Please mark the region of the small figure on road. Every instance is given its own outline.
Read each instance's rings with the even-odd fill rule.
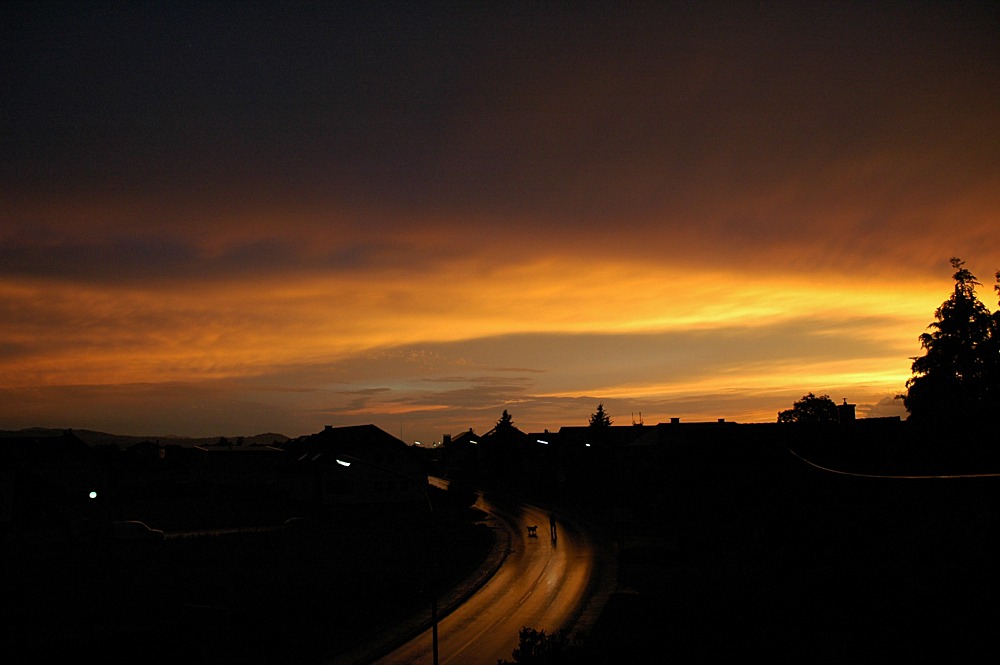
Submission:
[[[557,537],[557,533],[556,522],[555,518],[554,513],[550,513],[550,531],[552,540],[555,540]]]

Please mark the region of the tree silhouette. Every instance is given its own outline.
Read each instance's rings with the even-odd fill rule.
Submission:
[[[513,660],[498,660],[496,665],[570,665],[571,663],[582,662],[581,658],[583,654],[581,640],[572,638],[566,631],[561,630],[546,634],[545,630],[538,630],[528,627],[523,627],[519,632],[519,643],[512,653]]]
[[[589,422],[589,427],[611,427],[612,421],[608,415],[604,410],[603,403],[600,403],[597,408],[597,411],[591,415]]]
[[[920,343],[925,352],[923,356],[914,358],[911,368],[913,375],[906,383],[907,393],[901,397],[912,421],[964,423],[997,417],[1000,392],[1000,337],[1000,312],[993,315],[977,297],[976,286],[982,286],[959,258],[951,258],[951,265],[956,271],[953,276],[955,283],[953,293],[935,312],[936,320],[927,327],[932,330],[919,335]]]
[[[835,403],[826,395],[817,396],[810,392],[794,403],[792,409],[779,412],[778,423],[801,422],[839,422],[838,410]]]
[[[514,427],[513,421],[511,416],[505,408],[493,431],[500,432],[504,432],[512,430]]]
[[[987,413],[992,413],[995,419],[1000,411],[1000,270],[996,270],[995,275],[995,283],[994,288],[998,296],[998,309],[993,314],[991,319],[990,340],[985,346],[986,378],[984,400],[984,408]]]

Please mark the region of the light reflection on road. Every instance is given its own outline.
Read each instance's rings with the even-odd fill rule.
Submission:
[[[557,539],[550,538],[549,513],[537,507],[523,506],[510,510],[481,497],[476,505],[510,529],[511,551],[503,566],[478,592],[453,612],[439,621],[439,663],[451,665],[480,665],[510,658],[522,626],[550,632],[572,625],[587,600],[588,585],[595,570],[596,547],[584,531],[557,515]],[[418,663],[432,663],[432,639],[428,630],[376,663],[383,665],[414,665]],[[537,537],[528,536],[529,525],[537,525]]]

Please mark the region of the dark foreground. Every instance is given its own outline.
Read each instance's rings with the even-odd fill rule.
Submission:
[[[179,663],[313,663],[349,646],[383,623],[429,605],[426,551],[429,543],[412,516],[398,515],[375,521],[333,525],[311,524],[297,528],[219,536],[172,538],[159,542],[70,542],[53,545],[9,545],[4,570],[6,650],[20,662]],[[463,575],[483,557],[491,542],[491,532],[469,520],[441,531],[436,540],[438,583],[443,585]]]
[[[1000,478],[882,479],[801,474],[795,483],[710,485],[686,494],[689,507],[660,522],[668,528],[622,529],[621,590],[608,603],[581,662],[644,662],[647,647],[683,662],[738,662],[752,657],[767,662],[989,662],[996,654],[1000,607]]]
[[[892,480],[805,473],[769,477],[736,471],[720,479],[713,474],[676,479],[655,514],[633,513],[627,521],[601,525],[620,544],[620,583],[585,642],[565,663],[647,663],[650,650],[684,663],[762,659],[771,662],[980,662],[993,653],[1000,619],[1000,482],[999,478]],[[160,542],[78,541],[54,544],[6,544],[4,574],[6,651],[35,662],[170,663],[313,663],[344,649],[378,627],[428,606],[428,556],[433,552],[439,589],[462,577],[482,559],[492,539],[472,511],[431,535],[420,516],[394,514],[374,519],[234,535],[170,539]]]

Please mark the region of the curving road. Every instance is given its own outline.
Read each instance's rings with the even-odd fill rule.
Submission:
[[[588,607],[595,593],[602,585],[603,573],[608,567],[596,540],[579,526],[557,514],[557,539],[550,538],[549,513],[540,508],[526,505],[508,506],[480,497],[477,506],[492,516],[510,533],[510,552],[503,564],[484,586],[449,614],[439,620],[439,663],[451,665],[479,665],[509,658],[517,645],[519,630],[525,626],[551,633],[559,629],[573,629],[588,612]],[[431,633],[429,629],[376,662],[380,665],[412,665],[433,662]],[[537,525],[537,537],[529,537],[528,525]]]

